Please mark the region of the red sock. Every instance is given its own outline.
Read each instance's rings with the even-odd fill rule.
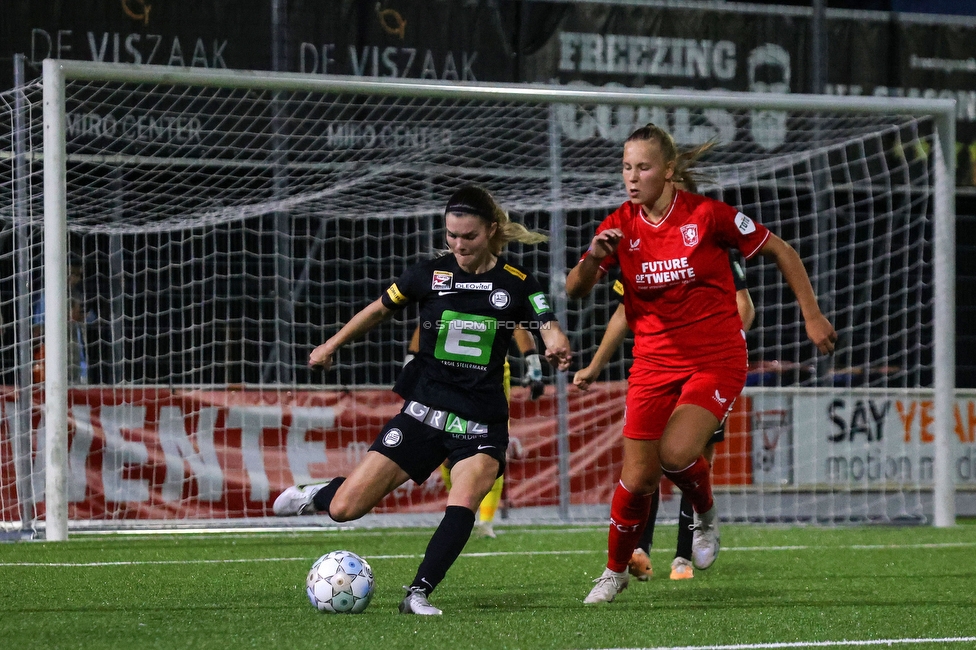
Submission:
[[[626,569],[646,524],[650,508],[652,494],[633,494],[618,482],[611,504],[611,517],[608,541],[608,561],[607,568],[620,573]]]
[[[664,470],[664,474],[687,496],[691,502],[696,513],[705,513],[714,506],[710,478],[710,465],[702,455],[692,464],[682,470],[674,471]]]

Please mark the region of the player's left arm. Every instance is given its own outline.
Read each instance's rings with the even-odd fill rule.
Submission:
[[[795,296],[804,318],[807,335],[821,352],[831,354],[834,350],[837,339],[837,333],[827,318],[822,314],[806,270],[798,254],[793,247],[777,236],[771,233],[758,252],[764,256],[773,258]]]
[[[407,348],[407,352],[404,357],[403,362],[404,366],[414,359],[419,352],[420,348],[420,325],[417,325],[414,330]]]
[[[560,370],[568,370],[571,359],[571,352],[568,338],[561,328],[557,321],[554,319],[542,325],[539,331],[546,348],[545,355],[550,364]]]
[[[524,289],[527,300],[524,305],[525,311],[522,315],[539,324],[539,333],[546,348],[545,355],[548,362],[554,367],[560,370],[568,370],[571,359],[571,352],[568,338],[559,325],[537,280],[533,276],[519,273],[521,280],[527,283]]]

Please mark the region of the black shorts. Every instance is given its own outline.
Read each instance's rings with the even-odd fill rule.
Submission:
[[[724,441],[724,421],[716,430],[712,435],[709,441],[708,440],[709,444],[715,444]]]
[[[392,460],[409,475],[415,483],[422,484],[445,461],[449,466],[480,453],[489,455],[500,463],[497,476],[504,474],[506,453],[509,440],[508,421],[489,423],[479,423],[465,419],[447,411],[433,409],[417,402],[406,402],[400,413],[388,421],[370,448]]]

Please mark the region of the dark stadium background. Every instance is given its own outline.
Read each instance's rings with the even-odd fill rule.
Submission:
[[[461,0],[434,3],[384,1],[382,6],[400,11],[407,21],[402,35],[391,35],[378,20],[374,0],[338,3],[264,0],[241,2],[154,2],[152,13],[140,15],[144,2],[5,0],[0,7],[0,91],[13,87],[13,54],[33,55],[26,70],[28,78],[36,76],[45,40],[75,44],[61,53],[68,58],[83,58],[90,41],[111,51],[113,34],[155,35],[168,45],[174,36],[182,37],[189,60],[195,39],[205,43],[210,63],[245,69],[298,70],[301,43],[336,43],[336,51],[376,44],[462,54],[476,52],[478,81],[548,81],[553,67],[544,54],[546,45],[558,30],[613,30],[637,16],[647,29],[671,35],[716,30],[737,34],[743,52],[759,38],[778,39],[794,56],[791,92],[812,92],[830,87],[836,93],[853,84],[958,90],[974,87],[973,75],[915,73],[904,63],[907,50],[962,59],[976,56],[976,4],[967,1],[779,2],[720,3],[721,7],[694,2],[636,4]],[[125,357],[145,359],[140,376],[124,378],[139,383],[251,383],[266,379],[250,360],[275,336],[272,330],[212,334],[250,341],[252,348],[238,346],[221,359],[198,358],[196,350],[229,350],[180,335],[182,323],[167,312],[170,305],[192,303],[237,321],[249,314],[255,324],[275,309],[277,271],[271,258],[254,256],[253,281],[206,284],[220,299],[173,289],[187,276],[219,275],[222,262],[274,247],[267,237],[227,237],[217,228],[203,236],[169,235],[131,235],[127,246],[147,250],[159,272],[145,276],[146,290],[132,311],[148,316],[132,321],[126,340],[137,341]],[[957,342],[956,383],[959,388],[976,388],[976,310],[976,174],[969,150],[976,151],[976,126],[973,119],[959,122],[957,136],[961,143],[957,179],[956,316]],[[13,383],[13,239],[6,224],[0,232],[0,383]],[[105,307],[94,297],[108,295],[99,278],[107,264],[107,243],[98,236],[73,235],[70,247],[85,254],[86,292],[96,313]],[[312,324],[347,318],[351,313],[326,313],[321,306],[342,296],[314,295],[315,277],[307,301],[295,305],[297,321]],[[101,359],[107,356],[108,335],[96,324],[89,326],[93,383],[116,381]],[[310,325],[298,330],[292,354],[301,361],[320,337],[321,329]],[[585,245],[587,215],[567,216],[580,222],[568,240],[569,250],[579,250]],[[377,296],[390,276],[388,267],[363,268]],[[825,53],[818,61],[815,34],[818,7],[823,8]],[[348,378],[354,382],[392,383],[394,368],[365,376]],[[300,361],[292,382],[316,383]],[[348,267],[338,263],[319,267],[321,275],[348,273]],[[546,269],[543,251],[527,254],[526,263]],[[546,214],[524,215],[530,227],[546,227]],[[211,256],[207,264],[182,264],[190,248],[196,257]],[[418,251],[371,250],[369,258],[395,253],[413,255]],[[667,87],[669,80],[631,79],[632,85],[657,84]],[[745,89],[746,80],[739,75],[724,87]],[[851,10],[870,10],[869,19]],[[596,86],[606,80],[589,78]]]

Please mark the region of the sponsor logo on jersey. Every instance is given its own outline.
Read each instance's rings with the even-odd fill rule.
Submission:
[[[696,277],[695,270],[691,265],[688,256],[684,257],[650,261],[641,263],[641,273],[635,274],[634,282],[638,289],[643,289],[692,282]]]
[[[503,309],[509,305],[511,300],[509,293],[502,289],[500,289],[493,292],[489,297],[489,301],[492,306],[497,309]]]
[[[503,269],[521,280],[525,280],[527,276],[525,273],[514,267],[506,263],[503,268]]]
[[[391,301],[395,304],[399,305],[404,303],[408,300],[406,296],[401,292],[394,282],[387,290],[386,292]]]
[[[497,328],[497,319],[492,317],[445,310],[442,314],[436,342],[434,356],[439,360],[482,366],[488,365]]]
[[[433,271],[431,289],[434,290],[443,290],[452,288],[453,278],[453,272],[437,271]]]
[[[454,284],[454,289],[460,289],[480,291],[491,291],[493,287],[493,282],[458,282]]]
[[[688,224],[681,227],[680,229],[685,246],[696,246],[699,242],[698,224]]]
[[[638,239],[631,239],[629,243],[629,251],[635,251],[640,249],[641,239],[637,238]]]
[[[756,224],[752,219],[740,212],[738,212],[735,218],[735,225],[742,234],[749,234],[756,231]]]
[[[382,441],[383,445],[389,447],[396,447],[403,441],[403,433],[398,428],[392,428],[384,434]]]
[[[540,292],[529,296],[529,300],[536,314],[542,314],[551,311],[547,301],[546,296]]]

